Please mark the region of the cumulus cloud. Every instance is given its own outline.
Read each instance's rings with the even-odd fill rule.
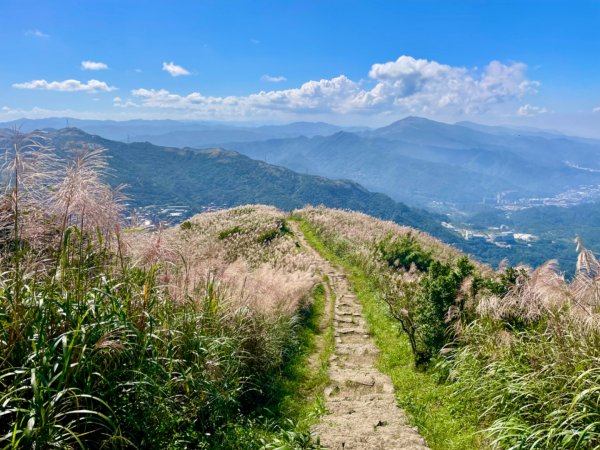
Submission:
[[[168,72],[172,77],[176,77],[181,76],[190,75],[190,72],[188,70],[181,66],[177,65],[172,62],[168,63],[163,61],[162,70]]]
[[[37,29],[32,29],[34,30],[27,30],[25,33],[26,36],[30,36],[39,38],[44,39],[46,39],[50,37],[50,35],[41,31]]]
[[[522,116],[532,116],[545,113],[547,112],[547,109],[543,107],[534,106],[529,104],[525,104],[520,107],[517,111],[517,115]]]
[[[521,97],[526,94],[535,93],[540,83],[528,80],[525,74],[526,65],[521,63],[506,65],[496,61],[490,62],[481,73],[463,67],[451,66],[423,59],[416,59],[409,56],[401,56],[395,61],[382,64],[373,64],[368,76],[378,83],[365,97],[365,101],[371,105],[391,103],[397,106],[403,107],[412,112],[433,112],[443,109],[453,109],[460,113],[474,114],[483,112],[493,105]]]
[[[354,81],[342,74],[334,78],[309,81],[296,88],[291,89],[263,91],[245,96],[212,97],[196,91],[183,96],[163,89],[137,89],[131,92],[142,107],[194,111],[196,115],[217,117],[262,115],[266,116],[284,113],[298,114],[305,113],[317,114],[338,113],[367,114],[477,114],[485,112],[498,105],[517,100],[526,95],[536,93],[540,83],[528,79],[526,75],[526,65],[521,63],[504,64],[494,60],[481,70],[443,64],[433,61],[401,55],[397,60],[375,65],[370,68],[368,80]]]
[[[12,85],[14,88],[21,89],[35,89],[56,91],[69,92],[85,92],[92,93],[113,91],[117,89],[116,87],[110,86],[105,82],[93,79],[86,82],[78,81],[80,80],[70,79],[62,81],[55,81],[49,82],[43,79],[20,83],[16,83]]]
[[[108,69],[108,65],[104,63],[100,62],[96,62],[87,60],[88,61],[82,61],[81,64],[81,69],[84,70],[96,71],[100,70],[104,70]]]
[[[284,76],[273,76],[266,74],[261,76],[261,81],[272,82],[276,83],[280,82],[287,81],[287,78]]]

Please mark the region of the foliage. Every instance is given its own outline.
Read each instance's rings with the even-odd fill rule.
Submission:
[[[285,220],[280,220],[282,221],[277,222],[275,228],[267,230],[263,233],[257,238],[257,242],[263,244],[268,244],[276,238],[282,236],[292,233],[288,226]]]
[[[406,270],[410,270],[413,264],[418,271],[425,271],[429,268],[433,261],[430,254],[423,249],[412,235],[409,233],[396,239],[391,233],[376,246],[379,253],[379,257],[386,261],[389,266],[395,268],[402,268]]]
[[[453,322],[464,314],[465,298],[458,298],[460,290],[466,278],[472,274],[474,269],[466,257],[458,260],[455,266],[434,261],[430,266],[427,272],[421,280],[415,304],[414,318],[411,318],[412,329],[408,328],[408,333],[416,343],[414,351],[417,367],[428,363],[446,345],[455,339],[450,327]],[[473,293],[464,291],[465,296]]]
[[[236,224],[236,226],[226,229],[220,232],[218,236],[218,239],[222,240],[227,238],[235,234],[241,233],[242,229],[238,226]]]
[[[370,286],[371,294],[364,297],[365,304],[376,311],[382,307],[376,297],[383,299],[391,315],[407,332],[406,345],[418,354],[420,344],[426,357],[434,357],[436,364],[422,372],[423,377],[437,378],[441,384],[430,388],[464,402],[472,413],[479,415],[479,424],[492,447],[511,449],[590,449],[600,447],[599,409],[600,399],[598,368],[600,360],[600,265],[593,254],[578,240],[579,255],[574,279],[568,283],[558,269],[556,261],[550,261],[534,270],[511,266],[495,273],[450,252],[417,234],[418,244],[429,250],[434,260],[426,272],[390,267],[377,248],[377,240],[388,226],[382,222],[375,226],[371,220],[355,214],[320,209],[309,209],[298,212],[324,248],[358,274],[353,280],[356,286]],[[412,384],[403,381],[410,375],[404,373],[394,381],[403,387],[400,402],[420,425],[429,423],[424,416],[425,400],[414,393]],[[393,323],[389,317],[386,321],[367,309],[367,319],[378,328],[384,357],[391,353],[390,333]],[[394,232],[397,239],[408,232],[397,227]],[[399,363],[392,358],[386,360],[391,367]],[[425,425],[420,428],[427,437],[430,432]],[[447,443],[440,443],[438,448],[448,448]],[[437,395],[432,402],[444,402]],[[451,420],[459,420],[459,415],[454,415]]]
[[[52,183],[63,188],[47,189],[42,198],[19,191],[26,183],[10,184],[0,265],[0,447],[7,448],[260,448],[264,442],[297,441],[310,448],[312,438],[295,424],[280,420],[280,404],[296,391],[279,391],[287,366],[306,356],[312,337],[302,335],[312,311],[311,292],[314,281],[292,243],[278,242],[263,250],[256,237],[274,225],[279,230],[283,214],[270,208],[253,208],[251,214],[221,213],[207,218],[213,228],[197,227],[194,219],[186,227],[166,231],[121,233],[118,198],[103,196],[109,191],[104,181],[102,152],[94,150],[89,154],[78,154],[74,162],[67,161]],[[207,258],[218,244],[217,232],[235,220],[251,232],[249,241],[228,239],[230,262]],[[262,286],[270,295],[237,289],[239,279],[247,280],[251,289]],[[274,266],[277,260],[287,258],[289,271]],[[25,180],[18,169],[15,180]],[[260,265],[245,258],[250,253]],[[237,420],[243,427],[231,427]],[[207,270],[214,262],[216,271]],[[258,305],[257,296],[266,301]]]

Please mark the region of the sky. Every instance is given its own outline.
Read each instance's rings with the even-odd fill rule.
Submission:
[[[266,1],[56,0],[0,0],[0,121],[26,117],[34,118],[60,116],[106,119],[161,118],[242,122],[253,124],[320,120],[342,125],[381,126],[411,114],[448,122],[467,120],[483,123],[533,126],[600,138],[600,0],[543,0],[487,1],[439,0],[365,1],[343,0]]]

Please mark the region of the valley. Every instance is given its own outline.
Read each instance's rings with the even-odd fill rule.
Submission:
[[[207,142],[215,126],[220,130],[222,146],[236,150],[165,147],[147,142],[119,142],[73,128],[58,130],[46,129],[45,135],[64,157],[73,145],[99,146],[107,150],[112,168],[111,184],[127,184],[129,217],[143,225],[175,224],[199,212],[217,210],[248,203],[266,203],[288,210],[308,204],[353,209],[422,229],[494,266],[506,259],[512,264],[540,265],[548,259],[557,258],[568,277],[574,273],[575,236],[579,235],[594,250],[600,250],[594,226],[552,226],[555,212],[544,230],[536,226],[533,218],[559,206],[567,217],[579,207],[594,211],[598,194],[598,173],[573,166],[593,167],[600,148],[597,141],[574,138],[534,130],[518,131],[507,128],[478,126],[470,123],[451,125],[410,117],[387,127],[374,130],[340,130],[333,125],[304,123],[258,128],[252,138],[264,140],[227,143],[235,134],[232,126],[188,123],[139,121],[129,122],[73,121],[79,125],[111,134],[154,132],[180,137],[179,143]],[[64,122],[63,120],[27,121],[21,124],[25,129]],[[519,239],[525,234],[539,238]],[[545,152],[561,154],[549,158]],[[195,133],[190,138],[185,131]]]

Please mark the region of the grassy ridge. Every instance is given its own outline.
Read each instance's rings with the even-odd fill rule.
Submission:
[[[348,272],[350,281],[357,296],[361,302],[370,330],[381,353],[379,368],[392,378],[396,390],[399,405],[408,413],[411,423],[416,426],[433,450],[464,450],[484,447],[481,435],[477,433],[479,426],[476,406],[455,395],[453,387],[439,382],[436,374],[418,371],[414,367],[414,361],[407,338],[397,330],[399,325],[388,314],[387,307],[380,299],[375,285],[365,273],[342,252],[335,252],[319,237],[308,221],[296,217],[307,240],[324,258],[343,267]]]
[[[0,173],[8,183],[8,194],[0,198],[0,383],[0,448],[33,448],[256,449],[280,447],[279,442],[298,448],[315,448],[312,436],[282,417],[284,400],[308,381],[293,372],[310,353],[318,307],[313,306],[311,297],[323,298],[323,288],[311,292],[317,279],[285,231],[284,214],[270,207],[251,207],[196,217],[180,229],[122,232],[120,197],[103,180],[108,164],[101,149],[81,149],[62,162],[35,136],[17,135]],[[223,229],[236,226],[244,232],[218,238]]]
[[[1,361],[2,447],[21,448],[32,446],[69,446],[88,448],[100,444],[113,448],[171,448],[268,449],[288,445],[292,448],[315,448],[308,428],[319,412],[317,394],[325,385],[331,329],[320,325],[325,307],[325,289],[319,284],[313,291],[314,302],[290,320],[284,317],[251,315],[243,309],[228,309],[216,285],[206,285],[202,298],[180,303],[170,302],[155,285],[154,274],[132,269],[111,277],[100,273],[95,277],[88,271],[85,280],[77,279],[78,267],[64,272],[61,286],[44,279],[37,283],[21,280],[18,287],[5,278],[2,284],[4,299],[0,304],[1,339],[5,345]],[[307,370],[307,362],[321,335],[326,342],[319,355],[319,371]],[[17,308],[24,314],[15,320]]]

